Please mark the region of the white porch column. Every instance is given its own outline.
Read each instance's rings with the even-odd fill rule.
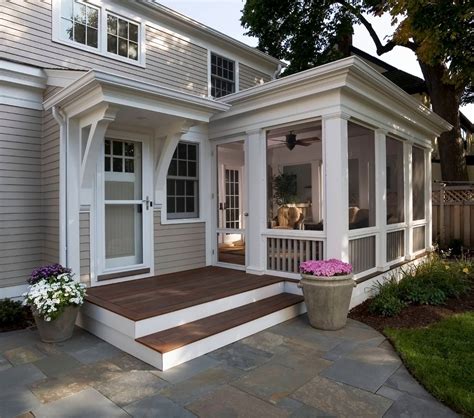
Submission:
[[[79,224],[81,177],[81,162],[80,131],[79,122],[75,119],[69,119],[67,126],[67,134],[66,138],[67,146],[67,177],[66,217],[67,227],[67,234],[66,245],[67,251],[66,266],[72,269],[72,272],[75,274],[78,281],[80,277],[80,228]]]
[[[322,123],[322,135],[324,178],[325,189],[324,194],[326,200],[324,220],[324,230],[326,234],[326,247],[324,258],[336,258],[348,262],[349,258],[348,219],[348,123],[349,115],[340,113],[323,116]]]
[[[427,222],[425,229],[425,248],[429,251],[433,250],[432,239],[432,172],[431,158],[432,150],[425,150],[425,185],[426,183],[425,192],[425,214]]]
[[[262,274],[266,268],[266,245],[265,240],[262,234],[266,227],[266,199],[267,195],[266,180],[266,142],[264,136],[264,132],[260,130],[247,132],[247,136],[245,154],[245,158],[248,198],[247,204],[246,231],[247,232],[246,245],[247,272],[255,274]]]
[[[413,259],[412,252],[413,254],[413,194],[412,157],[412,148],[413,142],[409,141],[404,144],[405,161],[406,169],[405,173],[406,183],[405,193],[406,199],[406,218],[407,224],[405,252],[405,257],[407,261]]]
[[[376,191],[376,224],[379,230],[376,246],[376,266],[379,271],[387,271],[389,268],[386,258],[387,246],[386,240],[387,234],[386,230],[387,220],[387,209],[386,172],[386,131],[382,129],[377,129],[375,132],[375,150],[376,156],[375,167],[376,179],[375,177]]]

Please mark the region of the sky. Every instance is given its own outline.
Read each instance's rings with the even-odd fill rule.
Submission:
[[[257,39],[244,35],[245,30],[241,27],[240,23],[241,11],[244,5],[244,0],[158,0],[158,2],[191,18],[251,46],[257,46]],[[396,67],[417,76],[422,77],[421,71],[414,53],[406,48],[402,47],[396,47],[390,52],[385,54],[379,58]],[[375,46],[366,29],[359,25],[354,28],[353,45],[375,56],[376,56]],[[376,31],[381,39],[392,33],[389,16],[381,16],[383,17],[370,19]],[[461,108],[462,112],[474,123],[474,104]]]

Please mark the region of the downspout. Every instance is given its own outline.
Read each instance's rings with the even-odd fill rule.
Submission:
[[[52,110],[52,114],[59,126],[59,130],[60,134],[59,139],[59,172],[60,170],[59,179],[59,233],[60,265],[69,266],[68,257],[68,251],[67,244],[68,240],[67,221],[67,142],[68,120],[63,110],[57,106],[53,106]]]

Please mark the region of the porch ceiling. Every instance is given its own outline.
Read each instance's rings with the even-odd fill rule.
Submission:
[[[43,105],[46,110],[55,107],[59,107],[70,117],[76,117],[88,112],[95,107],[104,103],[120,108],[138,109],[149,113],[143,117],[150,117],[155,113],[204,122],[208,122],[212,115],[228,110],[231,106],[206,97],[201,97],[185,92],[151,84],[108,73],[92,70],[87,73],[51,97],[44,101]]]

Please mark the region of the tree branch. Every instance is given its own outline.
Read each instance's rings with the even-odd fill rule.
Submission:
[[[390,51],[397,45],[403,46],[408,48],[415,52],[416,50],[416,43],[409,41],[403,44],[398,44],[392,39],[388,41],[385,45],[383,45],[376,32],[371,24],[363,15],[357,8],[343,0],[338,0],[337,3],[348,9],[351,13],[357,17],[367,30],[372,39],[375,44],[377,54],[381,55]]]

